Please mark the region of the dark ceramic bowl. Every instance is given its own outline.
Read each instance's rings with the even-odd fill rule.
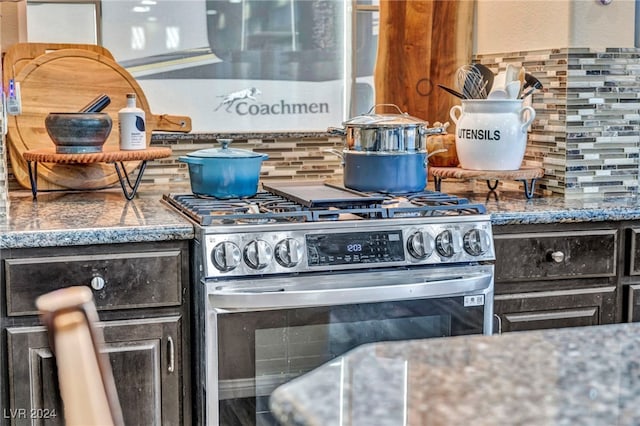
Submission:
[[[71,112],[69,113],[50,113],[45,119],[45,128],[56,146],[56,153],[90,153],[101,152],[104,145],[112,129],[112,120],[107,113],[91,113]]]

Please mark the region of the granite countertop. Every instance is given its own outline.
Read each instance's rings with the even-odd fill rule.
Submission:
[[[640,351],[640,324],[616,324],[576,328],[519,332],[490,336],[482,335],[368,344],[357,348],[298,378],[277,388],[271,396],[271,410],[284,425],[448,425],[617,425],[640,425],[640,364],[637,359]]]
[[[537,195],[531,199],[526,199],[523,190],[503,190],[489,191],[483,181],[473,184],[473,181],[463,182],[443,180],[441,188],[442,192],[452,194],[466,198],[472,203],[479,203],[485,205],[487,211],[491,216],[492,225],[535,224],[632,220],[640,219],[640,201],[637,195],[603,198],[590,197],[571,199],[560,195],[544,196]],[[434,185],[430,183],[431,190]]]
[[[193,225],[175,210],[161,202],[162,194],[142,189],[132,201],[127,201],[119,188],[100,191],[64,193],[39,193],[37,201],[33,200],[30,191],[17,191],[11,193],[4,214],[0,214],[0,249],[57,246],[191,239],[195,236]]]
[[[161,201],[163,192],[189,193],[191,188],[183,186],[168,189],[142,186],[133,201],[127,201],[119,188],[98,191],[63,193],[38,193],[38,201],[33,201],[29,190],[9,192],[7,204],[0,213],[0,249],[14,248],[76,245],[168,240],[194,238],[193,224]],[[634,196],[606,199],[567,199],[561,196],[538,196],[529,200],[525,198],[523,191],[511,190],[489,191],[481,185],[470,182],[443,181],[442,192],[466,198],[471,202],[484,205],[494,225],[611,221],[640,219],[640,201]],[[427,190],[433,190],[431,181]]]

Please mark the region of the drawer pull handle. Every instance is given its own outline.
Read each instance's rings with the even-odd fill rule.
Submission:
[[[91,280],[90,284],[91,288],[97,291],[101,290],[103,289],[105,285],[105,281],[103,277],[99,276],[94,276]]]
[[[502,320],[501,318],[498,314],[494,314],[494,324],[497,324],[497,332],[493,333],[494,334],[502,334]]]
[[[562,263],[564,260],[565,256],[563,252],[561,251],[555,251],[551,253],[550,256],[553,261],[557,263]]]
[[[167,336],[168,356],[168,362],[169,360],[168,371],[169,373],[173,373],[175,368],[175,362],[174,345],[173,340],[171,336]]]

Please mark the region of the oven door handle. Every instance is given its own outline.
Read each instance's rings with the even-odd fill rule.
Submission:
[[[314,290],[290,290],[284,289],[273,291],[259,291],[245,292],[226,289],[217,289],[210,293],[212,307],[226,309],[263,309],[294,308],[314,306],[328,306],[361,303],[369,303],[458,296],[470,294],[487,293],[487,289],[492,288],[493,275],[489,272],[475,275],[430,281],[424,281],[399,284],[375,286],[334,288],[326,288]]]

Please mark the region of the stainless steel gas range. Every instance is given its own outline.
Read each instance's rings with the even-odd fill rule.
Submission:
[[[194,313],[192,349],[196,355],[194,383],[198,424],[220,425],[275,425],[268,409],[268,398],[273,388],[361,344],[384,341],[492,333],[493,305],[494,250],[491,224],[483,205],[470,203],[465,199],[432,191],[399,195],[361,193],[324,183],[292,182],[266,184],[256,196],[240,200],[216,200],[188,194],[167,194],[162,199],[189,217],[197,227],[193,249]]]

